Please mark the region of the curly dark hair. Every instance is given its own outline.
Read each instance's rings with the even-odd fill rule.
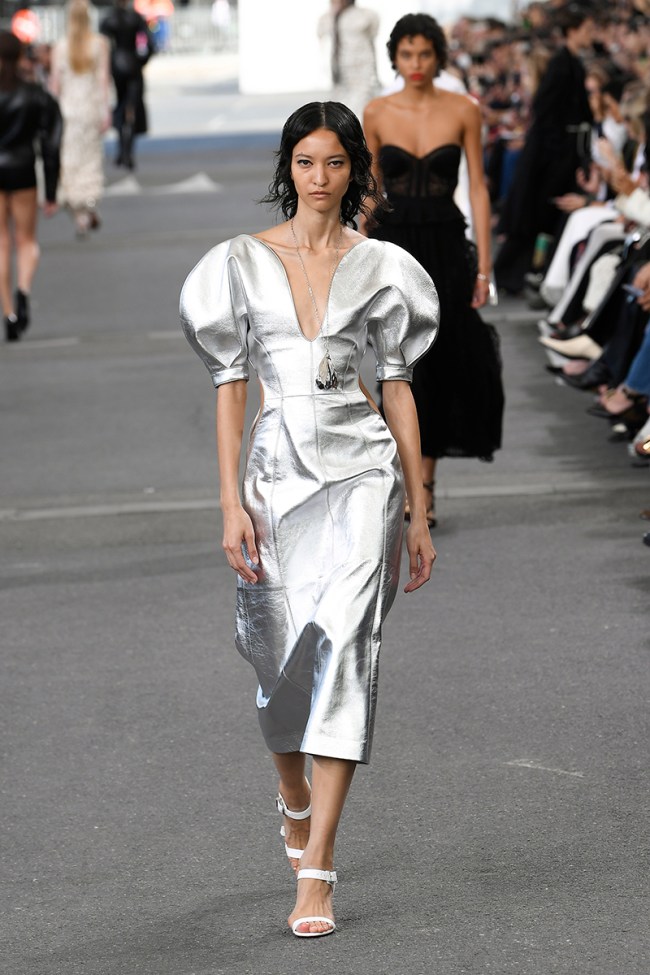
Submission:
[[[441,68],[446,67],[448,58],[448,47],[446,38],[442,29],[434,18],[426,14],[407,14],[398,20],[391,33],[387,44],[387,48],[392,67],[396,70],[396,55],[398,46],[403,37],[411,38],[417,36],[423,36],[432,43],[437,61],[437,74]]]
[[[341,202],[341,222],[356,226],[354,219],[360,212],[369,217],[374,207],[367,204],[379,205],[383,202],[371,170],[372,156],[366,144],[362,129],[357,116],[344,104],[332,101],[324,102],[311,102],[297,109],[285,122],[282,132],[280,146],[275,154],[276,168],[266,196],[260,202],[281,210],[285,219],[290,219],[297,213],[298,197],[291,175],[292,154],[296,144],[316,130],[323,128],[335,133],[351,161],[351,182]]]

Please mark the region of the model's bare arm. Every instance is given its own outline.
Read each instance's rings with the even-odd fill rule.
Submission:
[[[431,541],[426,515],[426,508],[422,482],[420,437],[415,405],[409,384],[404,381],[392,380],[382,383],[382,397],[385,417],[396,443],[405,478],[406,489],[411,515],[406,541],[409,558],[409,582],[405,587],[405,592],[412,592],[429,580],[436,553]]]
[[[483,169],[483,155],[481,133],[481,117],[479,107],[466,98],[463,146],[467,158],[469,182],[469,196],[473,219],[478,253],[479,274],[486,276],[475,281],[472,307],[480,307],[486,303],[489,293],[489,278],[492,269],[490,219],[491,215],[490,200]]]
[[[241,543],[245,543],[250,559],[257,564],[259,560],[252,521],[242,506],[239,489],[239,465],[243,436],[247,393],[245,381],[239,380],[219,386],[216,412],[217,442],[220,482],[220,498],[224,524],[223,547],[229,564],[243,580],[252,583],[257,582],[257,574],[246,564]]]

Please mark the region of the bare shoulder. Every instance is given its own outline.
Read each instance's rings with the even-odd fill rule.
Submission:
[[[364,110],[364,119],[371,121],[376,121],[381,118],[390,107],[392,95],[376,97],[369,102],[368,102]]]
[[[344,231],[344,236],[343,240],[345,244],[346,249],[349,249],[353,247],[357,244],[369,240],[366,236],[362,234],[350,227],[346,227]]]
[[[479,110],[478,104],[470,95],[436,87],[436,93],[441,102],[444,102],[450,109],[454,109],[459,112],[467,113],[471,113]]]
[[[289,225],[288,220],[282,223],[250,235],[259,240],[272,246],[280,246],[286,242]]]
[[[459,111],[463,113],[464,118],[469,122],[480,123],[482,118],[480,106],[476,100],[469,95],[457,93],[448,93],[453,97],[458,100],[459,106]]]

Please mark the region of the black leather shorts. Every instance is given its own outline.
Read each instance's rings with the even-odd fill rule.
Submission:
[[[32,166],[12,167],[0,167],[0,192],[9,193],[36,187],[36,174],[33,164]]]

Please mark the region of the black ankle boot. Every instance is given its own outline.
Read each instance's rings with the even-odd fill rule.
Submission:
[[[16,318],[19,330],[22,334],[27,329],[30,323],[29,300],[29,296],[17,288],[15,295]]]
[[[21,331],[19,327],[17,317],[14,315],[5,316],[4,322],[5,328],[5,338],[7,342],[14,342],[20,340]]]
[[[133,170],[135,166],[133,155],[133,147],[134,135],[132,125],[124,125],[120,131],[119,138],[121,165],[128,169]]]

